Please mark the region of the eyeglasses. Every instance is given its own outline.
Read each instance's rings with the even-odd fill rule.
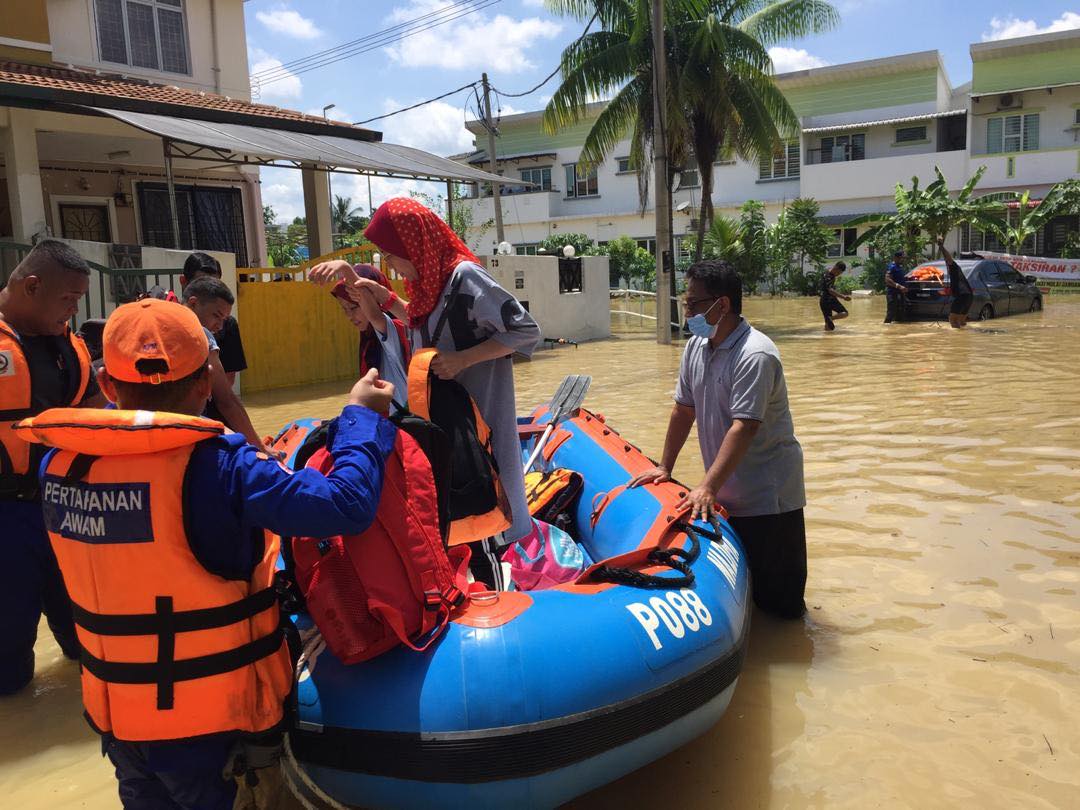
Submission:
[[[719,299],[716,297],[707,297],[703,298],[693,299],[684,298],[682,303],[685,309],[694,309],[705,303],[714,302]]]

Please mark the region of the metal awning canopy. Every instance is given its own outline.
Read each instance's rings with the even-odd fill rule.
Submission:
[[[548,158],[555,159],[558,155],[553,152],[547,151],[545,152],[528,152],[509,154],[497,154],[496,160],[500,162],[531,159],[538,160],[541,158]],[[469,157],[468,162],[471,165],[490,161],[487,150],[480,150]]]
[[[941,118],[956,116],[967,113],[966,109],[952,110],[918,115],[834,125],[806,128],[801,131],[806,134],[816,134],[846,131],[857,128],[877,126],[884,126],[931,120]]]
[[[521,185],[522,181],[495,175],[407,146],[327,135],[313,135],[268,127],[223,123],[96,107],[89,109],[165,139],[167,156],[220,163],[274,167],[309,168],[327,171],[394,178],[438,181],[493,182],[506,185]]]

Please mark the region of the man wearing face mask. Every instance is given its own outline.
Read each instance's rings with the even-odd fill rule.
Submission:
[[[730,522],[740,536],[749,559],[755,603],[764,611],[782,618],[798,619],[805,611],[806,547],[803,508],[805,504],[802,450],[794,434],[782,364],[775,344],[741,317],[742,290],[740,277],[725,261],[709,260],[696,263],[687,270],[688,285],[684,302],[691,337],[685,348],[660,465],[632,479],[631,487],[669,480],[678,456],[695,422],[707,473],[689,495],[693,519],[710,519],[719,502],[730,512]]]

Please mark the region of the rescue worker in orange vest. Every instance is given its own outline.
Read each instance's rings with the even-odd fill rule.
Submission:
[[[62,406],[99,406],[105,402],[91,373],[91,359],[83,340],[72,334],[69,324],[89,286],[90,267],[65,243],[50,239],[39,242],[13,271],[0,295],[0,541],[5,569],[12,572],[0,590],[0,696],[17,692],[30,682],[34,673],[34,647],[42,611],[64,655],[77,659],[79,650],[67,595],[43,526],[37,472],[45,448],[31,446],[14,431],[14,423],[50,408]]]
[[[222,775],[274,763],[273,753],[257,762],[256,752],[276,751],[293,672],[272,582],[281,534],[319,536],[362,532],[369,526],[379,502],[385,459],[394,446],[396,429],[385,417],[394,391],[373,369],[356,383],[328,441],[336,464],[328,477],[309,469],[292,474],[218,422],[200,417],[210,392],[208,340],[194,312],[154,298],[120,306],[108,319],[103,336],[104,367],[98,381],[118,410],[52,409],[17,426],[20,435],[55,447],[43,463],[41,482],[46,527],[72,601],[81,651],[83,700],[89,722],[103,736],[103,748],[115,766],[124,808],[225,810],[233,805],[237,785]]]

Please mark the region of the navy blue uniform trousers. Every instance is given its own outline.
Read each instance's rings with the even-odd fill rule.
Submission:
[[[0,500],[0,548],[4,562],[4,580],[0,593],[0,695],[16,693],[29,683],[33,677],[35,660],[34,649],[40,618],[44,610],[48,624],[65,655],[74,658],[78,656],[78,644],[73,623],[70,602],[44,526],[41,503],[37,501]]]

